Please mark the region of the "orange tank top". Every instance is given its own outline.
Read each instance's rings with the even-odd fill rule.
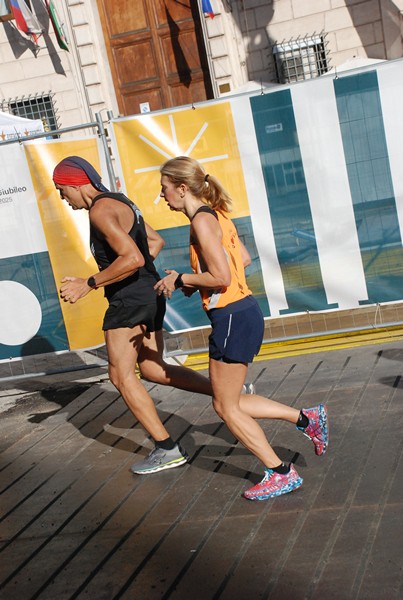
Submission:
[[[245,275],[241,252],[240,242],[236,228],[232,221],[223,213],[214,210],[207,206],[202,206],[195,214],[199,212],[208,212],[217,218],[223,234],[222,243],[230,269],[231,277],[231,281],[230,286],[216,289],[208,288],[200,288],[199,290],[202,300],[203,307],[205,311],[215,308],[221,308],[231,303],[242,299],[252,294],[247,285]],[[190,238],[190,261],[191,267],[194,273],[200,273],[204,272],[208,269],[202,266],[203,262],[197,242],[197,240]]]

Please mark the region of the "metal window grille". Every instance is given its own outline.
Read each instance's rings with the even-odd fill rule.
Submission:
[[[0,110],[23,118],[38,119],[42,120],[44,126],[44,130],[47,131],[58,129],[59,123],[58,111],[55,105],[54,97],[54,93],[49,92],[45,93],[31,95],[0,101]]]
[[[326,39],[326,34],[322,32],[319,36],[316,34],[274,44],[272,48],[275,64],[278,82],[283,83],[287,83],[314,78],[319,76],[328,71],[330,62],[328,47],[328,43]]]

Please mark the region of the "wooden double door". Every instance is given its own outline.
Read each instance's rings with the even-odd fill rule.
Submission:
[[[121,115],[135,114],[142,112],[141,105],[148,104],[152,111],[201,101],[213,98],[213,94],[206,53],[202,32],[198,4],[198,0],[97,0],[108,56]]]

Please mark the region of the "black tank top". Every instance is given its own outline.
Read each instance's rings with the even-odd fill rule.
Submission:
[[[93,199],[92,208],[100,198],[106,198],[124,203],[131,208],[134,214],[134,223],[128,234],[134,240],[145,260],[145,265],[133,274],[121,281],[105,286],[105,295],[109,302],[116,299],[129,298],[133,304],[143,305],[155,302],[156,293],[153,287],[160,278],[150,254],[147,239],[147,235],[143,217],[138,207],[122,193],[107,192],[98,195]],[[100,271],[106,268],[116,259],[117,255],[107,242],[104,236],[90,223],[90,244],[91,250]]]

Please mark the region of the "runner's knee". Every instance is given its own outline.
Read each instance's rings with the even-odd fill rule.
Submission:
[[[108,370],[109,378],[111,382],[119,392],[123,392],[126,386],[133,387],[133,379],[137,379],[137,378],[133,369],[133,378],[128,374],[123,372],[118,368],[111,366],[109,366]]]
[[[156,383],[160,383],[165,384],[167,380],[167,375],[164,366],[156,362],[150,363],[139,363],[139,369],[142,377],[147,380]]]

